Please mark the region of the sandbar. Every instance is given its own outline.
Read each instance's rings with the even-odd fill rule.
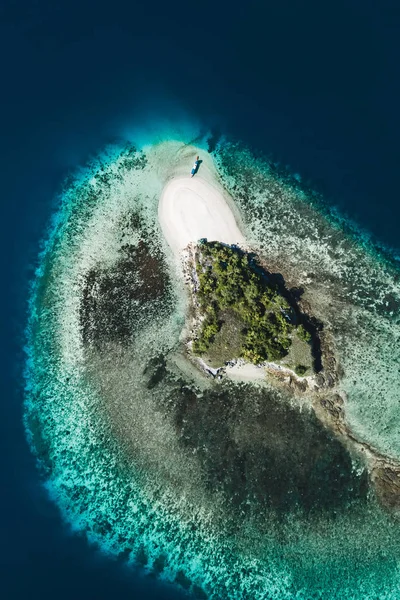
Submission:
[[[159,222],[165,238],[175,255],[179,256],[182,250],[192,243],[196,244],[200,239],[205,238],[209,241],[217,241],[231,245],[235,244],[243,246],[244,240],[231,209],[225,198],[225,193],[220,187],[201,177],[180,176],[169,180],[163,189],[158,208]]]

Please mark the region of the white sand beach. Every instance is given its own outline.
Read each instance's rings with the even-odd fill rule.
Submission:
[[[205,238],[209,241],[218,241],[229,244],[244,245],[244,240],[230,207],[225,198],[225,193],[216,182],[212,182],[212,175],[204,165],[204,177],[202,177],[202,167],[199,173],[192,178],[188,175],[175,177],[168,181],[162,193],[158,210],[160,224],[164,235],[173,252],[178,256],[183,249],[190,243],[197,243],[201,238]]]

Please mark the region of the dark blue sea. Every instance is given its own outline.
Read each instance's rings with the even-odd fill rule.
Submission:
[[[1,124],[1,333],[1,484],[0,507],[1,531],[1,596],[6,600],[29,598],[87,599],[130,598],[174,599],[182,596],[174,589],[127,571],[119,564],[106,559],[64,525],[56,507],[47,498],[25,439],[22,420],[24,326],[26,320],[28,285],[34,274],[39,244],[64,178],[105,144],[133,130],[182,119],[243,140],[257,152],[269,155],[323,193],[326,200],[375,237],[380,244],[400,250],[400,198],[399,194],[400,86],[400,6],[396,0],[378,2],[353,0],[309,1],[183,2],[55,0],[3,0],[0,4]]]

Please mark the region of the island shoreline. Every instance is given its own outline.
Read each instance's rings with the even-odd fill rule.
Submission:
[[[189,309],[184,336],[186,349],[182,351],[183,356],[205,376],[217,380],[222,377],[222,373],[231,378],[259,384],[264,380],[278,387],[282,387],[303,400],[309,395],[309,403],[318,419],[348,448],[349,452],[366,466],[370,481],[380,503],[387,509],[400,510],[400,461],[385,455],[366,442],[358,439],[346,422],[345,410],[346,402],[345,394],[338,387],[341,377],[340,361],[334,349],[334,341],[329,332],[323,331],[320,336],[322,368],[321,372],[309,377],[299,377],[291,370],[272,363],[258,366],[251,365],[251,374],[248,363],[240,361],[215,370],[191,356],[188,346],[197,325],[193,311]],[[224,189],[213,164],[211,157],[207,157],[199,173],[194,178],[180,174],[168,178],[161,195],[158,212],[160,225],[166,240],[182,270],[186,285],[190,283],[189,299],[193,302],[195,283],[193,279],[193,267],[189,266],[194,245],[202,238],[239,246],[246,251],[251,251],[238,227],[238,217],[230,211],[234,201],[227,202],[228,192]],[[301,310],[311,318],[315,318],[310,305],[300,299],[298,305]],[[261,266],[268,269],[266,257],[260,257]],[[244,371],[240,377],[240,367]]]

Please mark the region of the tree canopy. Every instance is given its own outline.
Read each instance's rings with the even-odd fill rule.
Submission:
[[[240,348],[237,348],[237,355],[231,358],[242,358],[256,364],[266,361],[277,361],[286,355],[291,344],[291,333],[295,326],[293,322],[293,310],[287,301],[279,292],[277,286],[270,281],[250,255],[237,248],[224,245],[218,242],[203,242],[199,245],[196,257],[196,270],[199,283],[198,298],[201,312],[204,318],[198,336],[193,343],[193,353],[200,355],[206,353],[210,348],[228,315],[234,313],[236,322],[240,323],[242,336]]]

